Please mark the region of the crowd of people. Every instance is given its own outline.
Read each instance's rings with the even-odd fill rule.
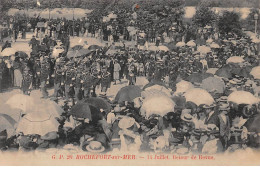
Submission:
[[[189,25],[185,25],[178,19],[169,24],[162,22],[144,27],[140,14],[132,9],[127,9],[128,13],[117,9],[106,17],[85,19],[74,21],[63,19],[53,19],[49,21],[37,18],[36,24],[30,24],[34,33],[29,43],[32,50],[30,56],[22,52],[17,52],[13,55],[0,57],[0,89],[18,87],[23,91],[24,95],[29,95],[34,90],[40,89],[43,99],[51,99],[63,108],[62,114],[57,118],[58,124],[57,131],[51,131],[43,136],[38,133],[25,134],[19,127],[19,121],[15,135],[8,136],[6,129],[0,133],[1,142],[0,147],[2,151],[21,149],[28,151],[37,149],[60,148],[69,144],[80,146],[84,151],[97,152],[104,152],[117,150],[126,151],[171,152],[182,154],[191,153],[198,153],[213,154],[251,148],[259,148],[259,128],[257,124],[259,120],[259,73],[253,73],[253,69],[259,66],[259,45],[246,35],[241,36],[231,32],[226,35],[220,35],[217,29],[211,26],[206,26],[195,31],[195,37],[190,35],[192,29]],[[71,45],[72,36],[78,36],[98,39],[100,44],[88,45],[88,41],[83,45]],[[107,92],[110,87],[118,85],[127,80],[128,86],[120,90],[115,98],[111,100]],[[147,78],[148,84],[141,88],[135,85],[138,77]],[[2,54],[7,48],[12,48],[12,44],[7,40],[2,48]],[[193,100],[188,97],[189,90],[194,89],[200,92],[193,94]],[[232,94],[241,91],[241,95],[235,96],[239,101],[230,99]],[[204,83],[208,78],[217,79],[218,83]],[[54,94],[49,96],[47,88],[54,88]],[[21,119],[25,119],[30,115],[23,111]],[[46,23],[44,27],[39,27],[38,22]],[[101,94],[95,91],[101,85]],[[157,100],[148,104],[150,99]],[[149,13],[144,19],[149,19]],[[90,104],[91,100],[95,103]]]

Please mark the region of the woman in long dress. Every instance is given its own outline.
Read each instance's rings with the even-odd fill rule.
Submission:
[[[20,58],[16,58],[13,64],[14,74],[14,87],[18,87],[20,88],[22,87],[22,83],[23,77],[21,72],[21,68],[22,66]]]
[[[120,82],[120,76],[119,71],[120,73],[121,68],[120,64],[116,61],[118,60],[115,60],[114,67],[113,78],[114,76],[114,84],[116,84],[116,81],[119,80]]]

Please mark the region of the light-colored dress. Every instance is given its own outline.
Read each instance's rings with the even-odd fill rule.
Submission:
[[[120,69],[121,71],[121,66],[117,63],[115,63],[114,66],[114,73],[113,74],[114,80],[119,80],[120,79],[119,74]]]

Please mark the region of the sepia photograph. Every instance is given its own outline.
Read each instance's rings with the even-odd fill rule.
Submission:
[[[260,158],[260,0],[0,0],[0,166],[260,166]]]

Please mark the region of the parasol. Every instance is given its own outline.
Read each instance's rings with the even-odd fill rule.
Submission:
[[[260,79],[260,66],[256,66],[258,67],[254,67],[251,71],[250,74],[256,79]]]
[[[193,40],[189,40],[191,41],[187,42],[187,46],[191,47],[195,47],[196,45],[196,44]],[[176,45],[177,47],[177,44]]]
[[[98,109],[92,105],[91,105],[87,103],[78,103],[72,107],[70,113],[73,117],[78,118],[88,119],[93,122],[97,122],[98,120],[102,120],[103,117],[99,109]]]
[[[179,42],[175,45],[178,47],[182,47],[185,46],[185,42]],[[191,44],[192,42],[191,40],[189,44]],[[195,45],[196,45],[194,42],[193,42]]]
[[[37,134],[43,136],[50,132],[58,132],[58,128],[60,124],[58,122],[54,117],[49,114],[47,114],[39,112],[38,113],[34,112],[33,113],[29,112],[19,121],[19,122],[17,126],[16,133],[20,133],[21,132],[25,135],[30,135]]]
[[[151,90],[142,91],[141,95],[144,99],[157,96],[167,96],[169,97],[172,96],[160,90],[154,89],[149,89]]]
[[[27,95],[21,94],[17,94],[13,96],[7,100],[6,104],[10,106],[11,108],[23,110],[21,111],[25,112],[32,108],[33,106],[34,108],[34,98]]]
[[[210,44],[211,49],[212,48],[216,48],[217,49],[221,47],[217,44],[215,43],[214,43]]]
[[[112,108],[110,104],[105,99],[97,97],[91,97],[93,98],[88,98],[84,101],[87,103],[97,108],[98,109],[103,109],[106,113],[107,111],[107,113],[111,111]]]
[[[169,48],[166,46],[158,46],[158,49],[162,51],[169,51]]]
[[[226,61],[227,65],[229,63],[242,63],[246,61],[241,57],[239,56],[234,56],[232,57],[231,57],[228,59]]]
[[[210,68],[205,72],[207,73],[215,75],[218,69],[219,68]]]
[[[199,52],[203,54],[207,54],[207,53],[211,52],[211,48],[207,46],[203,45],[204,46],[199,46],[197,50]]]
[[[101,49],[101,47],[97,45],[92,45],[87,48],[92,51],[96,50]]]
[[[203,104],[210,105],[214,103],[214,99],[213,98],[206,90],[198,88],[194,88],[189,90],[184,94],[184,98],[185,97],[187,102],[189,101],[194,103],[198,106],[202,105]]]
[[[231,102],[238,104],[247,104],[251,105],[254,104],[259,103],[259,99],[249,92],[245,91],[235,91],[228,96],[228,101]]]
[[[156,114],[162,116],[163,116],[170,112],[174,112],[174,110],[175,104],[171,98],[164,96],[156,96],[158,97],[153,97],[145,99],[145,101],[144,101],[140,111],[141,111],[141,114],[146,116],[147,117],[152,116],[150,115]]]
[[[181,80],[180,82],[176,84],[176,89],[177,87],[175,94],[180,94],[184,93],[188,90],[192,88],[194,88],[193,84],[187,81]]]
[[[5,114],[0,114],[0,132],[4,130],[8,131],[7,132],[7,134],[8,138],[14,135],[15,133],[15,126],[17,122],[11,117],[9,115]]]
[[[115,98],[115,102],[116,101],[119,103],[123,103],[125,101],[131,101],[136,98],[139,97],[141,97],[141,91],[142,91],[138,86],[130,85],[131,86],[127,86],[120,89],[117,94]]]
[[[221,78],[215,77],[211,77],[204,79],[202,82],[202,83],[201,87],[209,92],[224,93],[225,88],[225,84],[223,80]]]

